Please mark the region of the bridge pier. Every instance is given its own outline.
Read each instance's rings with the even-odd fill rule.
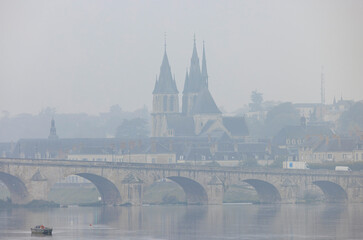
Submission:
[[[135,175],[131,173],[130,172],[121,182],[121,184],[116,184],[117,188],[118,188],[121,195],[121,203],[119,204],[130,204],[134,206],[138,206],[142,205],[143,201],[143,181]]]
[[[24,204],[30,202],[33,200],[41,200],[48,201],[48,194],[50,190],[50,185],[47,180],[43,180],[45,181],[31,181],[28,183],[26,185],[28,193],[28,197],[21,203]]]
[[[215,205],[219,205],[223,204],[224,192],[224,187],[222,182],[218,177],[214,176],[211,181],[207,184],[206,189],[207,194],[208,198],[208,203],[206,204]]]

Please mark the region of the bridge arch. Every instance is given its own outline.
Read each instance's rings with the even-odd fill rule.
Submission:
[[[27,202],[26,201],[28,196],[28,192],[26,187],[22,180],[19,178],[15,176],[8,174],[9,173],[0,172],[0,181],[1,181],[5,184],[8,189],[10,193],[10,197],[13,203],[18,203],[18,204]]]
[[[165,177],[171,180],[176,183],[182,187],[185,193],[186,199],[187,204],[208,204],[208,198],[207,193],[203,186],[199,183],[189,178],[177,176],[173,176],[169,177]]]
[[[96,187],[101,196],[101,199],[102,203],[110,205],[113,204],[120,204],[121,202],[121,196],[119,191],[115,184],[113,183],[109,180],[104,177],[95,174],[87,173],[76,173],[71,175],[76,175],[84,178],[88,180],[93,183]]]
[[[281,196],[279,192],[276,187],[272,184],[258,179],[247,179],[242,181],[245,182],[249,184],[254,187],[258,195],[260,203],[276,203],[281,201]]]
[[[344,202],[349,199],[348,198],[346,191],[339,185],[333,182],[327,181],[314,181],[313,184],[317,185],[323,192],[325,197],[327,201],[332,202]]]

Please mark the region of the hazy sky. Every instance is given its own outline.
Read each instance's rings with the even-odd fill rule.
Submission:
[[[358,100],[363,100],[363,1],[340,0],[280,1],[219,1],[215,0],[201,1],[100,1],[48,1],[28,1],[0,0],[0,112],[9,111],[12,115],[23,112],[36,114],[48,106],[56,108],[58,113],[69,113],[82,112],[94,114],[108,111],[111,105],[118,104],[125,110],[134,110],[145,105],[151,110],[152,92],[156,75],[159,71],[163,55],[164,31],[167,35],[167,50],[172,71],[176,78],[179,92],[182,92],[186,68],[190,65],[193,43],[193,34],[196,34],[198,53],[201,59],[203,39],[205,41],[210,90],[217,104],[228,111],[233,111],[250,102],[250,92],[256,89],[263,93],[264,99],[297,102],[320,102],[320,90],[321,68],[324,64],[326,92],[326,103],[332,102],[333,97]]]

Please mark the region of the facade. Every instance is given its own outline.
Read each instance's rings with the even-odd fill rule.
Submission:
[[[310,125],[306,123],[306,118],[302,116],[300,125],[292,126],[287,126],[281,129],[273,139],[274,152],[275,158],[281,157],[290,161],[304,161],[299,154],[299,148],[308,142],[312,141],[316,139],[321,139],[333,136],[334,132],[328,127],[323,125]]]
[[[348,137],[331,136],[331,137],[322,138],[322,137],[309,138],[304,144],[300,146],[299,151],[299,156],[300,160],[310,163],[327,163],[331,162],[344,163],[349,163],[363,161],[363,144],[362,140],[358,138]]]

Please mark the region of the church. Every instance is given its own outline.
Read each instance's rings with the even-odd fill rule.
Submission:
[[[196,45],[196,41],[194,38],[194,43],[190,66],[186,73],[183,92],[182,93],[182,104],[180,112],[179,99],[179,92],[169,64],[167,53],[165,48],[159,75],[156,80],[153,92],[152,119],[152,137],[157,138],[199,137],[210,137],[214,135],[226,135],[229,139],[242,140],[248,136],[248,130],[245,121],[243,117],[229,117],[223,116],[216,104],[208,88],[208,77],[205,47],[203,43],[203,52],[201,68]]]

